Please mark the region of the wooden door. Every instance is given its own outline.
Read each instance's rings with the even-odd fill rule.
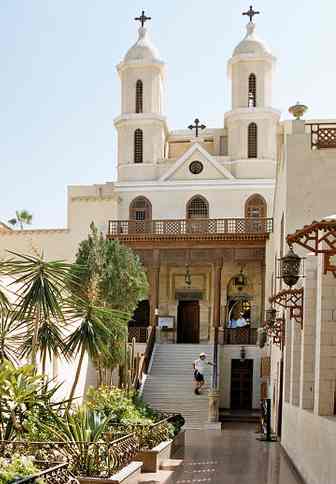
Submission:
[[[177,340],[178,343],[186,343],[195,344],[199,343],[199,318],[200,314],[199,303],[198,301],[180,301],[178,308]]]
[[[231,410],[248,410],[252,409],[252,401],[253,379],[253,360],[248,359],[243,361],[236,359],[232,360],[231,373]]]

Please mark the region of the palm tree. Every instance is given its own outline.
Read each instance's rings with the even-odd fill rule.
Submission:
[[[21,322],[15,320],[12,313],[8,310],[3,310],[5,311],[0,312],[0,364],[5,363],[3,362],[8,361],[14,365],[18,364],[18,348],[19,344],[23,337],[22,326]]]
[[[18,288],[16,292],[18,299],[15,310],[15,316],[16,320],[27,324],[28,330],[28,338],[31,338],[30,351],[32,365],[36,365],[36,353],[40,349],[46,353],[48,346],[50,350],[55,351],[56,345],[60,344],[61,336],[57,326],[65,324],[66,320],[65,313],[64,304],[70,277],[70,265],[62,261],[46,261],[42,254],[38,256],[25,255],[9,251],[16,258],[10,260],[5,263],[5,273],[9,275],[13,278],[12,284]],[[54,336],[54,340],[53,344],[46,345],[44,341],[39,341],[39,337],[45,337],[47,333]]]
[[[32,221],[33,215],[26,210],[22,210],[20,211],[16,211],[16,217],[12,218],[13,219],[8,220],[8,223],[14,227],[18,226],[19,225],[21,230],[23,230],[25,224],[26,225],[31,225]]]
[[[107,343],[115,331],[119,331],[119,328],[124,327],[125,323],[128,319],[128,315],[112,309],[96,307],[90,299],[76,299],[76,309],[71,316],[74,321],[82,321],[68,337],[66,343],[66,351],[70,354],[75,355],[79,355],[78,363],[74,381],[69,396],[69,407],[73,399],[78,382],[85,354],[87,353],[90,360],[95,360],[99,357],[108,354],[109,350]]]

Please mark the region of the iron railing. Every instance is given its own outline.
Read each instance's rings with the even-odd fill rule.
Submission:
[[[231,239],[240,236],[268,236],[273,230],[273,218],[227,218],[225,219],[188,219],[144,220],[140,221],[134,220],[110,220],[108,223],[108,238],[127,239],[152,238],[162,239],[168,238],[190,238],[202,236],[206,238],[227,238]]]
[[[313,150],[318,149],[327,149],[336,148],[336,123],[307,123],[307,126],[310,126],[311,140],[311,147]]]
[[[251,328],[249,325],[244,327],[234,328],[223,328],[220,333],[219,339],[222,344],[243,345],[251,344],[255,345],[257,341],[257,328]]]
[[[149,335],[150,332],[149,327],[137,327],[133,326],[135,327],[129,327],[128,330],[128,341],[131,343],[134,337],[136,343],[146,343],[148,339]]]
[[[79,484],[79,482],[71,472],[69,471],[67,462],[44,470],[31,476],[21,479],[15,480],[15,484],[33,484],[37,483],[52,484]]]

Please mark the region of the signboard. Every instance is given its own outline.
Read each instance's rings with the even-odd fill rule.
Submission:
[[[159,328],[163,328],[172,329],[174,328],[174,316],[159,316],[158,319],[158,324]]]

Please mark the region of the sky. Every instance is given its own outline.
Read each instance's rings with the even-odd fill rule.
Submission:
[[[227,62],[234,48],[244,36],[247,19],[240,14],[249,8],[250,0],[164,0],[0,0],[0,163],[1,171],[0,221],[6,221],[14,216],[15,210],[28,209],[33,215],[33,228],[60,228],[66,226],[66,194],[68,185],[87,185],[115,180],[116,170],[116,135],[112,121],[120,112],[120,85],[115,67],[136,39],[138,25],[133,19],[144,10],[152,19],[147,25],[151,38],[167,65],[167,116],[170,129],[183,129],[197,116],[209,127],[222,127],[224,111],[230,110],[230,88],[226,75]],[[335,31],[336,2],[329,0],[281,0],[258,0],[253,7],[261,12],[256,18],[258,36],[264,40],[278,59],[274,82],[273,107],[281,110],[283,119],[289,118],[288,107],[298,101],[308,105],[307,118],[336,118],[336,86]]]

